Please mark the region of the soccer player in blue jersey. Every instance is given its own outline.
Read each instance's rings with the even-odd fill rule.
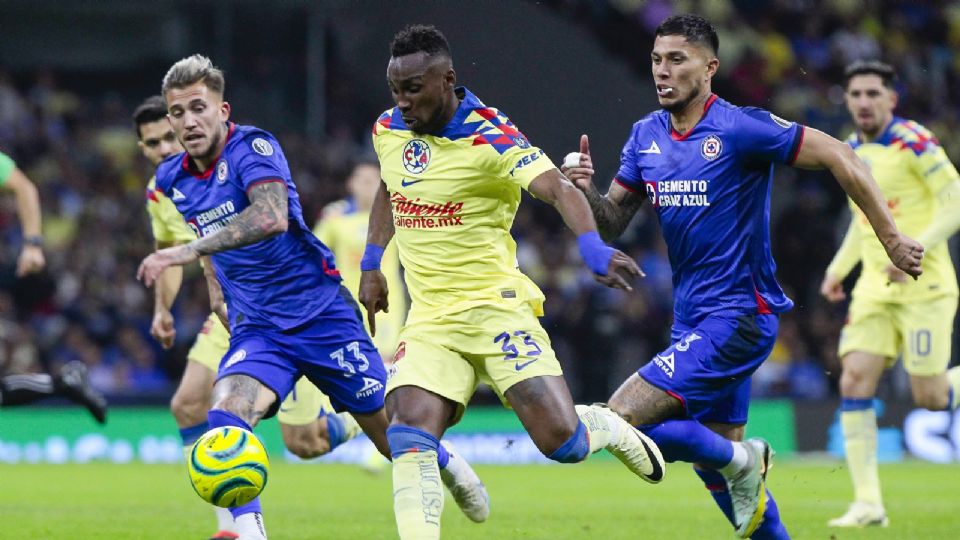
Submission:
[[[658,214],[672,263],[675,303],[672,345],[631,376],[612,396],[608,405],[656,441],[667,460],[690,462],[740,536],[761,539],[789,538],[774,502],[765,488],[765,477],[772,451],[763,439],[742,440],[747,416],[750,376],[773,349],[780,314],[793,306],[775,280],[769,235],[769,205],[773,163],[829,169],[867,218],[891,262],[914,278],[921,273],[922,246],[899,232],[866,165],[845,144],[816,130],[789,122],[761,109],[735,107],[711,93],[711,80],[719,66],[717,34],[707,20],[693,14],[667,18],[658,26],[651,58],[658,99],[663,110],[651,113],[635,124],[621,155],[621,166],[605,197],[592,184],[593,169],[586,136],[581,136],[580,165],[564,170],[587,195],[603,238],[612,239],[620,235],[645,199],[650,201]]]
[[[260,129],[228,123],[230,105],[223,100],[224,74],[204,57],[196,54],[173,65],[164,78],[162,90],[171,124],[186,151],[164,160],[157,168],[156,188],[171,200],[198,238],[188,243],[159,250],[143,259],[137,277],[150,287],[168,266],[189,264],[202,256],[211,256],[228,310],[231,346],[222,360],[214,387],[212,407],[207,416],[209,427],[236,426],[249,430],[261,419],[271,417],[302,374],[328,396],[336,410],[350,412],[384,456],[389,454],[385,433],[387,422],[382,403],[386,376],[382,361],[365,330],[357,305],[342,284],[331,253],[305,226],[297,192],[282,150],[274,136]],[[241,540],[266,539],[259,499],[231,510]],[[483,486],[466,463],[451,456],[447,468],[456,483],[465,477],[476,485]]]

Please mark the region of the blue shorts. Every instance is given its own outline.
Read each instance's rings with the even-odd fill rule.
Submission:
[[[682,402],[689,417],[704,422],[714,422],[734,424],[746,424],[750,393],[750,376],[770,354],[775,343],[779,320],[777,314],[735,313],[719,313],[708,317],[694,327],[676,321],[671,332],[672,345],[638,370],[638,374],[648,382],[674,396]]]
[[[328,307],[315,319],[294,329],[283,331],[271,326],[248,322],[235,325],[230,340],[230,348],[221,361],[218,374],[218,380],[231,375],[243,374],[258,380],[274,392],[278,398],[263,418],[275,415],[282,400],[288,395],[301,375],[305,376],[320,390],[329,397],[335,410],[367,415],[383,408],[386,373],[382,360],[363,325],[359,308],[346,288],[340,286],[340,293]]]

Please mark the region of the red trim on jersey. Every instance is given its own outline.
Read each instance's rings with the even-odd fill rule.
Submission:
[[[636,189],[632,187],[627,185],[619,179],[615,177],[613,181],[625,189],[631,192],[632,193],[637,193],[640,192]]]
[[[324,257],[322,260],[322,268],[324,273],[330,276],[340,277],[340,271],[334,268],[329,268],[328,263]]]
[[[773,313],[766,302],[763,298],[755,288],[755,296],[757,303],[757,314],[771,314]]]
[[[182,163],[182,168],[193,176],[199,180],[207,180],[211,177],[213,172],[216,167],[214,166],[219,160],[235,129],[235,124],[231,122],[228,122],[229,127],[227,135],[224,142],[224,145],[217,157],[211,162],[211,166],[201,173],[197,173],[192,166],[192,162],[188,154],[184,151],[184,157]]]
[[[681,134],[675,130],[671,123],[671,138],[676,141],[682,141],[687,139],[694,130],[695,128],[706,115],[708,110],[719,97],[715,94],[711,94],[707,101],[705,103],[701,117],[693,127],[684,134]]]
[[[804,138],[805,134],[806,126],[801,125],[800,127],[801,129],[800,138],[795,149],[794,150],[792,155],[788,161],[786,165],[792,165],[796,160],[798,156],[803,143]]]
[[[669,390],[665,390],[666,393],[671,396],[680,401],[684,409],[686,410],[687,406],[684,398],[680,395],[673,391]]]
[[[269,178],[261,179],[249,184],[246,190],[247,194],[249,194],[250,190],[257,185],[267,183],[271,183],[276,182],[285,184],[285,181],[282,179],[274,177]]]
[[[146,198],[151,201],[158,203],[159,201],[157,194],[157,190],[147,188],[146,193]]]

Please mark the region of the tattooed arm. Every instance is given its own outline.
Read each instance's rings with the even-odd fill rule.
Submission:
[[[280,181],[258,183],[249,189],[248,196],[252,203],[232,221],[217,232],[193,241],[187,244],[157,251],[144,259],[138,270],[138,278],[150,287],[163,270],[169,266],[187,264],[203,256],[249,245],[285,232],[288,226],[288,196],[286,183]]]
[[[620,236],[641,206],[646,197],[635,192],[631,192],[616,183],[612,183],[605,197],[600,194],[592,182],[584,189],[580,182],[576,184],[584,193],[594,215],[600,235],[606,241],[610,241]]]

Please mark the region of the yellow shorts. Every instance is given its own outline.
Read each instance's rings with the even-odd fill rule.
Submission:
[[[215,314],[211,313],[206,320],[187,356],[188,360],[196,362],[208,368],[216,373],[222,358],[229,348],[230,334]]]
[[[395,308],[392,304],[389,314],[381,312],[376,314],[376,335],[372,337],[374,345],[380,353],[384,362],[389,362],[396,351],[399,339],[399,334],[403,325],[405,316],[405,312],[400,310],[400,305]],[[364,316],[364,326],[369,334],[369,328],[366,317]],[[393,309],[397,309],[396,313]]]
[[[912,375],[925,376],[938,375],[945,372],[951,357],[953,323],[958,304],[958,298],[954,296],[944,296],[910,304],[892,303],[853,299],[850,306],[848,321],[840,335],[839,354],[841,358],[849,352],[858,351],[887,357],[887,368],[894,365],[898,356],[902,356],[905,370]]]
[[[294,388],[282,402],[277,417],[280,423],[288,425],[304,425],[312,423],[320,415],[322,411],[332,413],[334,412],[330,399],[324,394],[305,377],[301,377],[297,382]]]
[[[551,346],[549,338],[530,307],[511,309],[495,306],[481,306],[430,321],[420,322],[408,325],[402,330],[394,365],[389,372],[386,393],[402,386],[417,386],[442,396],[459,404],[455,421],[459,419],[480,381],[491,386],[505,403],[503,394],[516,383],[539,376],[562,376],[562,370]]]

